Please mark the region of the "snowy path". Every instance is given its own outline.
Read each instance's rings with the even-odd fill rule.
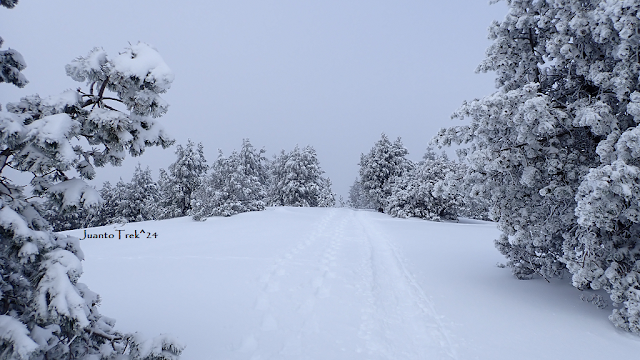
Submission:
[[[433,306],[407,270],[397,250],[367,218],[368,213],[333,209],[320,220],[311,233],[277,259],[260,278],[260,290],[255,300],[255,311],[259,313],[259,322],[244,339],[237,358],[242,359],[315,359],[319,353],[326,359],[456,359],[455,349]]]
[[[494,249],[493,240],[499,234],[494,224],[478,222],[438,223],[412,219],[394,219],[379,213],[345,209],[279,208],[198,222],[185,218],[86,229],[94,234],[141,231],[157,233],[157,238],[89,239],[80,241],[85,257],[82,281],[102,296],[101,313],[117,320],[116,327],[123,332],[141,331],[146,337],[169,332],[187,344],[184,360],[413,360],[417,359],[506,360],[636,358],[640,347],[639,338],[616,331],[607,319],[611,309],[601,310],[579,299],[580,293],[566,281],[516,281],[507,269],[495,267],[505,259]],[[82,238],[83,230],[70,232]]]

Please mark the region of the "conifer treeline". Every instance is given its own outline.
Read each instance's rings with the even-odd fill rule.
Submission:
[[[302,148],[297,146],[288,153],[284,151],[270,160],[264,156],[265,149],[256,150],[246,138],[240,150],[226,156],[220,151],[218,159],[210,166],[205,158],[202,144],[195,144],[190,141],[184,146],[178,145],[175,152],[178,158],[166,169],[160,169],[158,182],[154,181],[150,169],[137,166],[130,182],[119,181],[114,185],[106,181],[99,192],[104,202],[97,208],[60,212],[56,201],[47,201],[43,204],[45,216],[57,231],[119,223],[166,219],[190,215],[196,220],[203,220],[211,216],[229,216],[244,212],[264,210],[268,206],[333,207],[336,203],[330,179],[323,176],[315,150],[309,146]],[[430,147],[421,161],[415,163],[405,157],[409,153],[398,138],[393,144],[384,133],[368,154],[361,155],[359,175],[350,190],[347,206],[362,209],[374,209],[395,217],[407,218],[414,217],[430,220],[454,220],[461,217],[489,220],[487,201],[474,197],[471,187],[464,179],[466,165],[449,159],[445,153],[437,154]]]
[[[374,209],[392,216],[404,218],[415,217],[434,221],[447,220],[455,220],[459,217],[464,217],[490,221],[487,201],[476,196],[469,182],[465,180],[466,165],[449,159],[445,153],[436,154],[430,146],[420,162],[415,163],[405,157],[409,154],[399,138],[392,144],[386,135],[382,134],[381,139],[375,143],[369,153],[361,155],[359,174],[350,189],[348,203],[350,207],[364,209]]]
[[[331,207],[335,205],[335,196],[331,189],[331,181],[323,176],[315,150],[310,145],[303,148],[297,146],[289,153],[283,151],[271,161],[264,156],[265,149],[256,150],[246,138],[240,151],[234,151],[227,157],[220,151],[217,161],[211,165],[207,164],[201,143],[196,145],[189,140],[185,146],[178,145],[176,149],[177,160],[169,166],[167,170],[161,168],[158,181],[154,181],[149,168],[144,169],[138,164],[130,182],[119,181],[114,185],[106,181],[99,191],[104,203],[94,209],[77,209],[73,211],[60,211],[56,202],[49,199],[42,204],[43,212],[56,231],[60,231],[118,223],[165,219],[183,216],[190,216],[199,221],[211,216],[229,216],[243,212],[264,210],[267,206]]]

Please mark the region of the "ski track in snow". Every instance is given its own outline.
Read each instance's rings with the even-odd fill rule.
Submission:
[[[368,305],[363,311],[363,322],[360,335],[367,339],[367,343],[370,353],[377,355],[381,359],[457,359],[456,348],[447,329],[441,321],[441,317],[407,268],[397,249],[377,228],[373,222],[368,219],[366,213],[355,213],[359,221],[360,230],[364,235],[361,246],[368,248],[368,254],[363,260],[361,267]]]
[[[444,326],[432,303],[414,279],[398,250],[376,226],[369,213],[333,209],[316,223],[311,233],[275,260],[273,265],[263,273],[258,281],[259,289],[253,310],[256,317],[256,324],[239,343],[234,352],[236,359],[264,360],[269,359],[394,359],[412,360],[416,359],[457,359],[456,348],[448,329]]]

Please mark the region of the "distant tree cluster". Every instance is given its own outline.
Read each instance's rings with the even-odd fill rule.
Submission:
[[[312,147],[308,146],[301,149],[297,146],[289,154],[282,151],[271,164],[270,171],[271,182],[269,188],[269,200],[272,205],[277,206],[318,207],[333,207],[335,203],[335,197],[331,190],[331,180],[323,177],[315,151]]]
[[[239,152],[233,151],[227,158],[220,152],[218,159],[213,165],[210,174],[203,179],[203,184],[196,191],[191,201],[193,208],[193,217],[198,221],[210,216],[229,216],[244,212],[264,210],[268,203],[267,190],[269,183],[268,169],[266,159],[263,155],[264,149],[256,150],[251,144],[249,140],[245,139]]]
[[[50,199],[44,202],[42,207],[44,216],[56,231],[61,231],[73,229],[100,226],[115,223],[125,223],[157,219],[161,209],[160,202],[161,197],[158,186],[152,177],[150,169],[143,170],[138,163],[130,182],[126,183],[121,179],[114,186],[109,182],[105,182],[99,192],[102,201],[101,205],[87,209],[83,208],[72,210],[60,209],[56,202]]]
[[[386,135],[382,134],[381,138],[368,153],[361,155],[359,176],[351,187],[349,195],[349,206],[356,208],[375,209],[395,217],[416,217],[431,220],[453,220],[460,216],[488,220],[488,215],[482,201],[472,197],[463,176],[466,168],[463,164],[450,160],[444,153],[439,155],[429,148],[421,161],[415,163],[406,158],[408,152],[399,138],[392,144]]]
[[[442,130],[436,139],[438,145],[447,146],[453,143],[465,146],[460,152],[468,165],[465,177],[475,195],[489,202],[491,216],[498,221],[502,234],[496,242],[497,248],[508,258],[508,265],[518,278],[525,279],[538,275],[545,278],[558,277],[570,272],[573,285],[579,289],[605,289],[615,305],[610,320],[618,327],[640,335],[640,126],[640,3],[636,1],[546,1],[507,1],[508,13],[504,20],[490,25],[489,36],[493,43],[478,71],[495,71],[498,91],[489,96],[463,104],[454,117],[470,120],[470,124]]]
[[[184,216],[190,216],[199,221],[211,216],[229,216],[244,212],[264,210],[266,206],[331,207],[335,205],[335,197],[331,189],[331,181],[323,176],[315,150],[309,146],[302,148],[296,147],[289,153],[282,152],[271,161],[264,157],[264,149],[256,150],[246,138],[239,152],[234,151],[227,157],[220,152],[218,159],[209,167],[205,158],[202,144],[195,145],[190,139],[185,146],[178,145],[176,149],[177,160],[166,169],[161,169],[158,182],[153,181],[150,169],[144,170],[138,165],[130,182],[126,183],[122,179],[114,186],[107,181],[99,191],[103,201],[102,205],[87,209],[82,208],[69,210],[61,207],[55,197],[51,197],[41,205],[45,217],[57,231],[119,223],[165,219]]]

